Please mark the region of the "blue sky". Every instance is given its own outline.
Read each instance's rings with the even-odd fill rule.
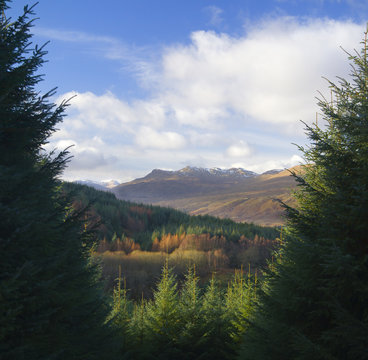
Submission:
[[[42,93],[56,86],[58,90],[55,102],[77,95],[72,101],[64,121],[45,147],[49,150],[75,144],[72,151],[74,158],[63,176],[67,179],[115,179],[124,181],[143,176],[154,168],[177,170],[187,165],[209,167],[241,167],[258,172],[295,165],[302,160],[294,143],[304,144],[306,140],[300,119],[310,124],[315,120],[317,91],[330,94],[322,75],[334,81],[336,76],[349,77],[349,67],[346,56],[340,46],[350,52],[359,48],[368,17],[368,5],[366,1],[354,0],[305,0],[244,1],[236,0],[221,1],[199,0],[109,0],[101,1],[85,0],[71,1],[41,0],[35,8],[37,20],[33,29],[33,43],[42,44],[49,40],[47,61],[42,70],[46,79],[38,85]],[[16,0],[6,16],[16,17],[28,1]]]

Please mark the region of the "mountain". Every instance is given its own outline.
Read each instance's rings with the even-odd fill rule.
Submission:
[[[104,180],[99,183],[101,184],[106,188],[110,189],[120,184],[121,183],[116,180],[111,180],[113,179],[109,180]]]
[[[202,177],[209,177],[226,178],[224,177],[241,178],[254,176],[258,175],[256,173],[240,168],[221,169],[216,167],[212,168],[206,168],[192,167],[188,166],[178,171],[167,171],[166,173],[176,174],[185,176]]]
[[[156,169],[144,177],[114,187],[112,191],[118,198],[141,203],[168,206],[181,210],[194,215],[207,214],[223,218],[229,218],[238,222],[252,222],[262,225],[283,225],[283,211],[280,204],[274,199],[278,199],[290,204],[293,202],[289,192],[297,185],[288,170],[272,170],[262,174],[258,174],[241,168],[224,169],[214,168],[209,169],[188,166],[178,171],[168,171]]]
[[[75,183],[95,188],[96,190],[109,191],[114,187],[120,184],[118,181],[114,180],[106,180],[98,182],[99,181],[85,180],[77,180],[73,182]]]

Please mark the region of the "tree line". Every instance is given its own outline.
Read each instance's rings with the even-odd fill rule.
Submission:
[[[62,186],[66,193],[72,195],[74,200],[73,204],[76,209],[87,209],[89,226],[95,228],[98,240],[105,240],[110,243],[118,239],[130,238],[144,250],[150,250],[155,239],[159,240],[169,234],[181,236],[182,234],[195,235],[207,234],[211,236],[222,236],[231,242],[237,242],[242,236],[250,240],[261,237],[270,240],[275,240],[279,235],[279,230],[274,227],[265,227],[253,224],[243,223],[237,223],[229,219],[222,219],[207,215],[192,216],[176,209],[150,205],[138,204],[117,199],[114,194],[108,192],[100,191],[88,186],[74,183],[64,182]]]

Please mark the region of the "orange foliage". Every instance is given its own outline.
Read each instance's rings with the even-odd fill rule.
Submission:
[[[211,250],[224,248],[227,242],[225,237],[221,235],[222,236],[216,236],[210,237],[210,234],[202,234],[198,235],[190,234],[191,235],[186,235],[182,242],[180,246],[181,249],[195,249],[205,251],[209,251]]]
[[[158,243],[158,250],[163,252],[170,253],[174,251],[174,250],[178,248],[182,240],[182,236],[178,237],[180,236],[176,234],[175,235],[169,234],[165,234],[167,235],[162,236],[161,240]]]
[[[112,242],[108,242],[105,237],[102,241],[101,241],[97,249],[98,254],[99,253],[103,253],[106,251],[122,251],[126,254],[128,254],[136,250],[141,250],[140,245],[135,243],[134,240],[127,237],[123,239],[117,238],[116,240]]]
[[[167,234],[162,236],[160,241],[157,237],[154,239],[151,250],[154,251],[159,251],[168,253],[172,253],[175,249],[188,250],[213,251],[212,250],[224,248],[227,242],[225,236],[210,236],[210,234],[201,234],[197,235],[193,234],[186,234],[184,233],[180,235],[176,234]]]

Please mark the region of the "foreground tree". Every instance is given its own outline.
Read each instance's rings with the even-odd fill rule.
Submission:
[[[8,1],[0,1],[0,84],[0,242],[0,359],[108,359],[113,350],[108,348],[111,338],[105,320],[105,311],[101,293],[95,285],[98,275],[97,268],[89,261],[90,235],[82,227],[77,214],[69,207],[69,203],[60,192],[58,178],[68,162],[67,151],[56,154],[47,154],[41,149],[55,129],[56,124],[61,122],[66,103],[56,107],[47,101],[54,91],[41,96],[34,90],[41,77],[36,74],[42,64],[45,53],[43,47],[31,49],[30,36],[32,8],[25,7],[24,14],[14,21],[5,18]]]
[[[333,99],[329,101],[324,99],[319,102],[325,121],[324,127],[306,127],[311,144],[307,149],[302,148],[307,164],[299,175],[293,174],[301,187],[296,194],[299,206],[295,209],[287,207],[288,233],[287,241],[280,249],[277,262],[270,266],[264,286],[260,304],[252,325],[246,336],[241,359],[366,359],[368,346],[368,289],[367,285],[368,275],[368,98],[368,45],[366,32],[361,52],[349,57],[352,65],[351,83],[340,78],[338,84],[330,83]]]
[[[180,328],[179,317],[179,299],[176,279],[168,265],[168,261],[167,259],[163,268],[161,278],[157,285],[157,288],[154,292],[152,302],[148,303],[147,308],[147,316],[146,320],[147,328],[147,345],[152,347],[151,348],[152,353],[159,359],[173,359],[177,358],[178,351],[177,346],[177,340]]]
[[[234,357],[234,345],[231,334],[231,322],[225,307],[224,295],[220,288],[218,283],[213,276],[207,287],[202,299],[201,317],[202,323],[202,336],[197,342],[201,349],[201,356],[197,358],[204,360],[231,359]]]
[[[201,350],[200,341],[203,334],[202,327],[203,329],[203,320],[201,311],[202,301],[199,285],[199,278],[196,274],[195,265],[188,268],[180,294],[179,305],[179,315],[180,331],[178,339],[178,345],[180,349],[180,357],[177,359],[195,359],[201,355]]]

